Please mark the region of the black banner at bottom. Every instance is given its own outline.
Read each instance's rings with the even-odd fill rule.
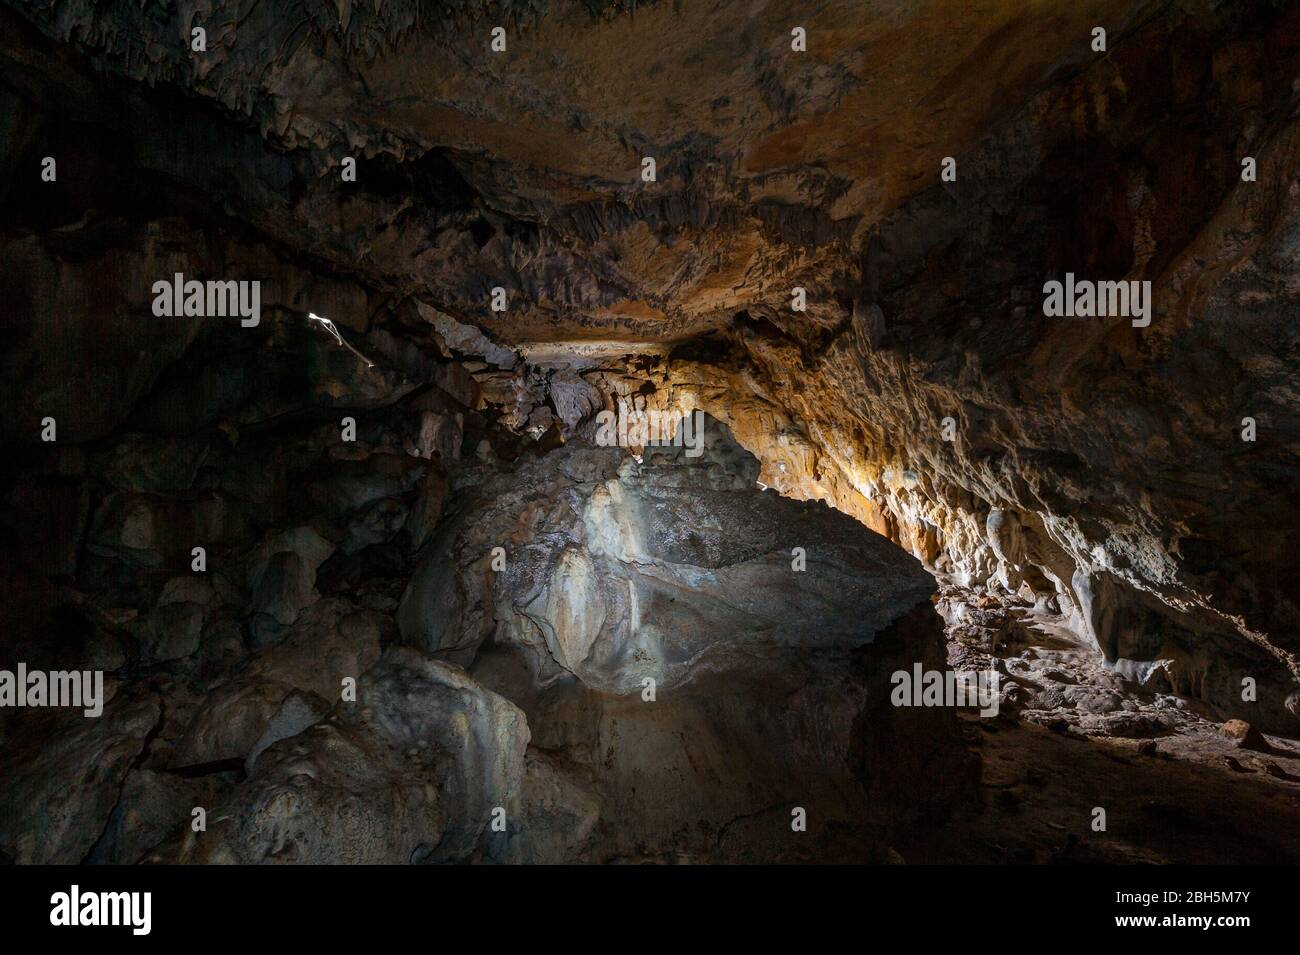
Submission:
[[[494,944],[511,941],[532,942],[566,924],[586,936],[606,929],[610,940],[716,928],[733,941],[749,938],[770,942],[783,932],[844,931],[859,939],[872,930],[952,932],[976,927],[993,932],[1044,929],[1064,938],[1195,933],[1227,942],[1255,930],[1282,932],[1294,903],[1294,871],[1288,868],[1201,867],[1123,868],[893,866],[889,867],[614,867],[608,868],[386,867],[6,867],[0,870],[0,912],[8,939],[50,934],[131,945],[143,942],[374,942],[394,930],[417,930],[415,926],[485,926]]]

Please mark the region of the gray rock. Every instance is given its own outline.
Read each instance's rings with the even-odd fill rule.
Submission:
[[[251,776],[261,753],[276,742],[299,734],[325,717],[330,712],[330,704],[315,694],[293,690],[285,697],[246,759],[246,773]]]
[[[487,691],[457,669],[405,648],[392,651],[360,681],[356,703],[339,702],[327,718],[300,734],[277,742],[259,756],[253,775],[233,792],[207,833],[166,846],[158,858],[180,861],[339,863],[353,864],[463,860],[476,850],[497,806],[509,815],[518,813],[529,733],[522,711],[506,700]]]
[[[177,830],[192,826],[195,808],[209,810],[217,805],[232,786],[219,776],[208,776],[198,779],[188,779],[174,774],[134,768],[127,776],[119,800],[102,835],[88,858],[91,863],[116,864],[135,864],[148,852]]]
[[[289,551],[282,551],[271,555],[253,593],[252,605],[258,612],[266,614],[282,625],[292,625],[300,613],[320,596],[315,592],[315,569],[299,554]]]
[[[142,752],[161,715],[161,704],[157,696],[119,694],[108,698],[98,719],[63,713],[56,731],[27,738],[9,731],[0,758],[0,777],[6,781],[0,789],[0,849],[20,864],[73,864],[81,862],[99,839],[121,794],[123,780]]]
[[[477,648],[489,630],[475,607],[493,606],[498,642],[518,644],[534,658],[539,684],[567,671],[608,692],[630,693],[651,677],[664,687],[683,682],[706,655],[745,652],[745,646],[849,646],[869,643],[873,635],[934,593],[934,581],[917,563],[899,559],[893,546],[848,518],[820,505],[801,504],[738,485],[733,478],[749,473],[753,456],[726,453],[721,439],[712,446],[721,457],[624,464],[616,480],[576,482],[552,462],[518,470],[487,507],[469,512],[460,530],[449,526],[422,560],[408,586],[398,618],[404,639],[431,652]],[[502,573],[490,571],[492,548],[511,541],[528,542],[510,549]],[[515,499],[547,502],[518,513],[512,505]],[[807,569],[794,570],[798,547],[803,548]],[[559,457],[589,455],[571,445]],[[697,467],[700,480],[675,476]],[[726,466],[720,480],[708,472]]]
[[[295,691],[329,701],[340,699],[343,678],[356,679],[379,659],[382,628],[376,614],[357,610],[342,600],[324,599],[310,606],[274,645],[255,650],[229,679],[209,689],[177,735],[171,766],[179,767],[208,764],[232,759],[247,760],[267,732],[288,697]]]
[[[144,658],[151,662],[158,663],[181,659],[189,656],[199,650],[204,624],[204,608],[200,604],[189,602],[171,602],[160,606],[141,621],[136,631]]]

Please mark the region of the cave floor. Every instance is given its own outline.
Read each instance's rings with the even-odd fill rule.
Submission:
[[[1160,739],[1154,753],[1139,753],[1137,741],[1060,733],[1018,718],[993,721],[963,716],[969,746],[982,757],[978,808],[958,814],[944,825],[919,831],[895,847],[905,861],[919,863],[1071,863],[1296,864],[1300,857],[1300,746],[1271,738],[1282,752],[1247,755],[1210,731]],[[1092,831],[1093,808],[1106,809],[1106,832]],[[1285,780],[1270,774],[1268,764],[1291,777]]]
[[[1145,691],[1115,675],[1056,618],[1028,609],[978,597],[958,624],[949,626],[949,661],[955,669],[987,664],[993,656],[1003,677],[1024,687],[1019,703],[988,719],[971,710],[959,710],[963,736],[981,763],[978,800],[941,824],[919,827],[894,847],[908,863],[1225,864],[1294,864],[1300,861],[1300,741],[1265,735],[1262,749],[1241,748],[1221,731],[1220,724],[1175,698]],[[1095,809],[1105,809],[1105,831],[1093,831]],[[954,602],[970,598],[946,589],[944,598]]]

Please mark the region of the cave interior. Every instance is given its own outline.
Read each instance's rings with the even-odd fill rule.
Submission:
[[[4,397],[0,862],[607,863],[618,862],[1131,863],[1300,862],[1300,425],[1300,8],[1288,2],[827,3],[592,0],[43,2],[0,2],[0,385]],[[58,705],[58,673],[87,673],[82,706]]]

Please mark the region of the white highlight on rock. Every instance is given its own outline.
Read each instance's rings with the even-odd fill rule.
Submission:
[[[319,323],[324,329],[332,335],[339,344],[351,352],[364,362],[368,368],[374,367],[374,363],[347,342],[344,339],[334,323],[327,318],[308,312],[309,320]]]

